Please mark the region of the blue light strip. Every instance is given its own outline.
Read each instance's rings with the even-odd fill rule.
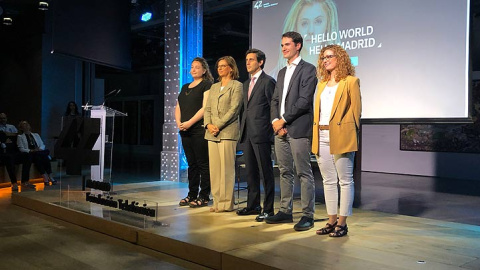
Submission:
[[[203,53],[203,1],[199,0],[182,0],[180,14],[180,48],[179,59],[180,63],[179,82],[178,90],[180,91],[183,84],[193,81],[190,72],[191,61],[196,57],[201,57]],[[182,147],[179,147],[180,151],[180,170],[188,168],[188,165]],[[179,144],[181,143],[180,136],[179,138]]]

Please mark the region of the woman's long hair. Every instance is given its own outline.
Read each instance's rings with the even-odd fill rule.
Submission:
[[[202,67],[206,72],[202,75],[203,79],[203,80],[208,81],[212,83],[214,82],[214,79],[210,70],[209,67],[208,63],[204,58],[200,57],[197,57],[192,60],[192,64],[195,61],[199,62],[202,66]]]
[[[330,71],[326,70],[322,60],[325,50],[329,50],[333,51],[337,61],[335,77],[335,81],[337,82],[345,78],[350,75],[351,76],[355,76],[355,68],[351,62],[350,56],[348,54],[340,45],[334,45],[329,45],[323,48],[322,49],[318,59],[317,66],[317,74],[321,82],[322,81],[327,81],[330,79],[331,73]]]
[[[69,101],[71,102],[68,102],[64,116],[65,114],[65,116],[69,116],[71,115],[70,110],[70,105],[73,104],[75,105],[75,109],[74,114],[76,116],[80,115],[77,104],[73,101]]]

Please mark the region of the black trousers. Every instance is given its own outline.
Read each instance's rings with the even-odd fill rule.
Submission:
[[[17,181],[15,169],[15,164],[22,164],[22,178],[21,182],[24,183],[29,181],[29,173],[31,165],[31,161],[29,156],[27,153],[23,153],[19,152],[20,153],[0,153],[0,160],[5,166],[10,179],[12,184],[16,183]]]
[[[29,154],[31,161],[36,167],[40,174],[51,174],[52,172],[49,156],[49,151],[47,150],[42,150],[44,151],[30,152]]]
[[[208,151],[208,142],[204,138],[204,133],[202,134],[181,134],[182,143],[188,165],[188,169],[189,191],[188,196],[192,198],[201,197],[199,198],[209,199],[211,189],[210,184],[209,162]]]
[[[264,179],[264,188],[265,194],[263,206],[265,213],[272,213],[274,210],[274,203],[275,187],[272,161],[271,156],[271,143],[261,143],[257,144],[252,142],[247,138],[243,144],[244,150],[244,155],[247,177],[248,190],[247,205],[247,209],[254,209],[260,205],[260,179]]]

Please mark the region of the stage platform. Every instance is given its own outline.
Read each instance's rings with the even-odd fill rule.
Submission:
[[[211,213],[208,207],[199,208],[179,207],[177,202],[187,194],[187,184],[175,182],[158,181],[146,183],[115,185],[114,201],[121,198],[147,203],[149,207],[157,207],[157,217],[153,218],[87,202],[83,191],[71,187],[65,183],[61,185],[43,188],[43,184],[38,184],[38,191],[12,193],[12,203],[38,212],[154,250],[164,253],[214,269],[371,269],[480,269],[480,227],[476,226],[417,217],[354,209],[354,215],[348,219],[349,235],[342,238],[333,238],[315,235],[315,231],[326,223],[326,213],[324,204],[316,205],[316,223],[314,229],[303,232],[295,232],[292,227],[301,217],[299,199],[294,201],[294,223],[277,225],[254,222],[254,216],[237,216],[235,212]],[[247,194],[243,190],[240,194],[242,200]]]

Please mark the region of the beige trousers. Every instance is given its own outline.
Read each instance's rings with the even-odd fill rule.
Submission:
[[[235,173],[235,167],[236,149],[237,141],[233,140],[222,140],[219,142],[208,141],[209,160],[211,191],[213,198],[213,207],[217,212],[228,211],[232,211],[234,208],[234,195]]]

